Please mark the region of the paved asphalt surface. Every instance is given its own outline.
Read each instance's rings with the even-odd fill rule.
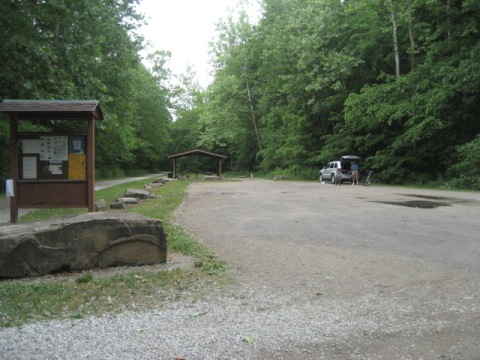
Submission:
[[[155,175],[148,176],[140,177],[135,177],[122,179],[105,181],[100,181],[95,183],[95,190],[97,191],[109,187],[128,182],[138,180],[147,179]],[[0,199],[0,224],[5,223],[10,223],[10,202],[9,198]],[[30,209],[19,209],[19,217],[26,213],[30,212]]]
[[[183,204],[175,213],[177,223],[193,233],[233,267],[235,278],[251,293],[283,300],[283,304],[323,304],[316,310],[307,307],[303,310],[313,318],[318,311],[331,305],[335,309],[319,317],[344,324],[344,331],[337,332],[324,329],[326,339],[304,344],[295,344],[296,349],[281,355],[284,360],[313,358],[301,350],[310,348],[311,354],[323,354],[322,359],[480,359],[480,193],[426,190],[374,185],[370,187],[345,185],[339,186],[309,182],[271,181],[246,179],[240,182],[191,183]],[[281,358],[270,347],[257,352],[256,359]],[[376,330],[372,331],[364,323],[369,322]],[[252,294],[250,302],[257,298]]]
[[[174,316],[181,315],[185,341],[204,346],[243,346],[236,343],[215,343],[209,332],[213,328],[223,334],[241,328],[257,339],[248,359],[263,359],[302,360],[306,359],[351,360],[389,359],[398,360],[440,359],[461,360],[480,360],[480,227],[479,223],[480,193],[426,190],[386,186],[338,186],[316,182],[273,181],[245,179],[241,181],[192,182],[188,188],[183,203],[175,212],[176,222],[193,234],[230,265],[228,270],[236,282],[231,288],[221,288],[217,296],[212,297],[212,308],[193,318],[175,310]],[[189,332],[188,324],[202,320],[202,326]],[[117,332],[106,326],[108,341]],[[196,301],[185,303],[188,314]],[[218,312],[218,302],[228,307]],[[122,329],[128,329],[129,321],[122,323]],[[154,332],[154,343],[162,333]],[[197,344],[199,334],[206,336]]]
[[[304,182],[280,182],[256,180],[245,180],[241,182],[205,183],[195,183],[191,185],[185,201],[187,206],[193,206],[197,203],[201,204],[197,212],[203,215],[196,220],[220,227],[223,223],[229,233],[233,227],[244,236],[261,235],[263,239],[283,239],[289,242],[295,240],[295,244],[326,245],[353,248],[425,259],[446,265],[469,269],[480,275],[480,193],[429,190],[384,186],[360,186],[323,184]]]

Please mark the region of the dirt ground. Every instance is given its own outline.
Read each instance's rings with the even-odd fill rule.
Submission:
[[[190,185],[183,204],[175,213],[176,221],[212,248],[222,258],[232,265],[232,273],[240,285],[254,296],[259,293],[283,300],[278,316],[291,305],[306,304],[323,307],[328,315],[321,320],[322,326],[334,328],[336,332],[327,328],[281,350],[282,359],[480,359],[480,228],[479,223],[480,193],[409,189],[400,187],[335,185],[312,182],[274,181],[247,179],[241,181],[194,182]],[[279,349],[262,348],[258,345],[257,359],[279,358]]]

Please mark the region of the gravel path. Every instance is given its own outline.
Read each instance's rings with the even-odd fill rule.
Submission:
[[[323,185],[315,183],[246,180],[241,182],[193,183],[176,215],[177,222],[196,235],[232,265],[231,274],[237,281],[232,285],[211,285],[207,290],[186,288],[181,301],[170,301],[165,307],[149,310],[138,309],[104,317],[35,323],[17,328],[0,329],[0,351],[4,359],[341,359],[480,359],[480,297],[478,215],[480,194],[416,190],[387,187],[362,187]],[[397,206],[401,202],[420,200],[442,205],[431,209]]]

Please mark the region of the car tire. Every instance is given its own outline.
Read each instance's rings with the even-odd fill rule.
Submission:
[[[331,177],[331,183],[334,184],[335,184],[335,176],[336,178],[335,174],[332,174]]]
[[[323,175],[321,174],[320,173],[319,181],[322,182],[324,181]]]

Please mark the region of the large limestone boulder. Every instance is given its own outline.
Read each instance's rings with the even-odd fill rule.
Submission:
[[[161,220],[149,218],[138,214],[118,212],[87,213],[73,218],[12,225],[0,226],[0,278],[18,278],[28,276],[38,276],[54,272],[66,270],[78,271],[87,269],[129,265],[139,265],[165,263],[167,256],[167,241]]]

